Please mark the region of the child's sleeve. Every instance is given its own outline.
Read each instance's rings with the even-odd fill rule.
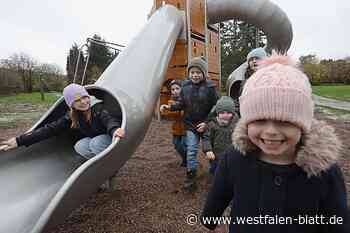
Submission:
[[[218,93],[215,88],[216,87],[210,87],[210,92],[209,97],[210,95],[209,102],[211,107],[211,111],[209,112],[205,121],[205,123],[207,123],[211,120],[216,117],[216,104],[220,97]]]
[[[210,124],[211,123],[209,123],[207,128],[203,134],[202,139],[202,149],[204,153],[209,152],[207,151],[211,151],[213,150],[212,145],[212,136],[214,132],[213,133],[213,129]]]
[[[228,152],[221,157],[218,167],[216,171],[213,185],[210,191],[200,218],[202,224],[206,227],[211,230],[215,229],[217,224],[213,220],[213,218],[220,217],[232,199],[234,190],[233,191],[234,184],[233,177],[229,177],[229,168],[227,160],[230,152]]]
[[[49,138],[53,136],[57,135],[62,132],[69,129],[71,122],[68,113],[64,116],[63,116],[57,120],[47,124],[35,130],[24,134],[15,138],[18,146],[29,146],[36,143]]]
[[[350,215],[349,208],[347,205],[347,197],[345,185],[344,180],[342,173],[340,169],[336,164],[329,170],[327,193],[324,200],[322,204],[322,211],[326,220],[328,221],[337,219],[343,223],[341,224],[332,224],[322,225],[326,228],[321,232],[334,233],[350,233]]]
[[[217,92],[215,88],[213,88],[212,97],[212,106],[215,106],[217,102],[220,98],[220,96],[218,92]]]
[[[207,120],[209,121],[216,118],[217,115],[216,110],[216,105],[214,105],[211,110],[209,114],[208,115]]]
[[[167,116],[168,117],[174,120],[174,119],[178,119],[182,117],[182,112],[180,111],[173,111],[167,110],[165,111]],[[176,103],[177,102],[173,100],[169,100],[168,103],[169,106]]]
[[[111,116],[111,115],[107,110],[103,109],[101,112],[100,117],[102,124],[106,127],[107,131],[107,132],[110,136],[114,136],[113,135],[116,130],[116,129],[121,127],[121,123],[122,121],[121,117],[117,117]]]
[[[168,110],[172,111],[176,111],[183,110],[185,106],[184,97],[183,91],[181,90],[179,98],[174,103],[170,104],[170,109]]]

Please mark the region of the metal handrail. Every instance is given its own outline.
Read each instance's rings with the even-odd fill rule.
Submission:
[[[123,50],[116,48],[107,45],[105,44],[110,44],[116,46],[124,48],[125,46],[123,45],[111,42],[99,40],[97,39],[88,37],[85,44],[82,45],[78,50],[79,50],[78,57],[75,68],[74,78],[73,79],[73,84],[74,82],[75,84],[78,71],[78,68],[80,63],[80,59],[82,51],[82,50],[86,45],[88,53],[86,62],[85,64],[83,73],[81,81],[81,85],[83,85],[85,80],[85,76],[87,68],[88,63],[90,58],[90,48],[89,44],[92,43],[100,45],[114,50],[118,52],[119,53]]]

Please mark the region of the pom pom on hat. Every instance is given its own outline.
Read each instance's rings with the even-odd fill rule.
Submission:
[[[259,69],[265,67],[269,65],[276,64],[286,65],[291,66],[295,68],[297,68],[297,63],[289,56],[277,53],[274,51],[273,51],[271,56],[264,59],[258,61]]]

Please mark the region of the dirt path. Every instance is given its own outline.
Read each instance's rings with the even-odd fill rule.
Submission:
[[[315,103],[320,106],[330,107],[343,110],[350,111],[350,102],[346,101],[342,101],[328,98],[316,95],[313,95],[312,97]]]
[[[146,137],[133,156],[120,171],[118,174],[116,190],[111,192],[101,192],[94,195],[83,205],[72,213],[63,223],[50,233],[130,233],[157,232],[161,233],[188,232],[202,233],[207,231],[199,224],[192,226],[186,224],[186,217],[190,214],[199,214],[206,197],[209,186],[207,182],[207,162],[200,156],[199,190],[192,195],[181,189],[184,178],[185,170],[179,166],[180,160],[171,143],[170,122],[162,121],[163,122],[153,121],[147,133]],[[328,119],[327,121],[336,128],[338,133],[343,140],[345,146],[342,153],[343,157],[340,163],[344,172],[349,196],[350,196],[350,121]],[[19,128],[13,129],[0,129],[0,135],[8,137],[24,131],[25,124]],[[318,115],[318,117],[324,118],[324,115]]]

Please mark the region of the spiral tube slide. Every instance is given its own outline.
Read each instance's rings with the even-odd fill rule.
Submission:
[[[265,49],[269,52],[273,50],[280,52],[287,52],[292,42],[293,32],[291,24],[287,16],[282,9],[272,2],[268,0],[207,0],[208,18],[208,23],[216,23],[231,19],[238,19],[252,24],[264,31],[267,36],[267,44]],[[235,82],[243,80],[247,65],[245,62],[231,74],[228,79],[226,85],[227,94],[232,96],[239,91],[235,88],[232,88]]]
[[[110,65],[95,84],[87,87],[89,93],[103,100],[105,107],[113,113],[122,115],[122,127],[126,132],[126,137],[121,140],[116,140],[104,151],[75,169],[74,162],[74,153],[71,135],[65,134],[41,142],[27,148],[19,148],[0,155],[0,185],[2,190],[0,194],[0,232],[23,233],[33,233],[46,232],[66,218],[71,211],[82,203],[107,179],[117,171],[131,156],[143,139],[149,125],[159,96],[159,92],[177,39],[183,26],[183,13],[172,6],[165,5],[152,16],[139,34],[117,58]],[[67,108],[61,97],[51,108],[32,128],[32,130],[63,115]]]

